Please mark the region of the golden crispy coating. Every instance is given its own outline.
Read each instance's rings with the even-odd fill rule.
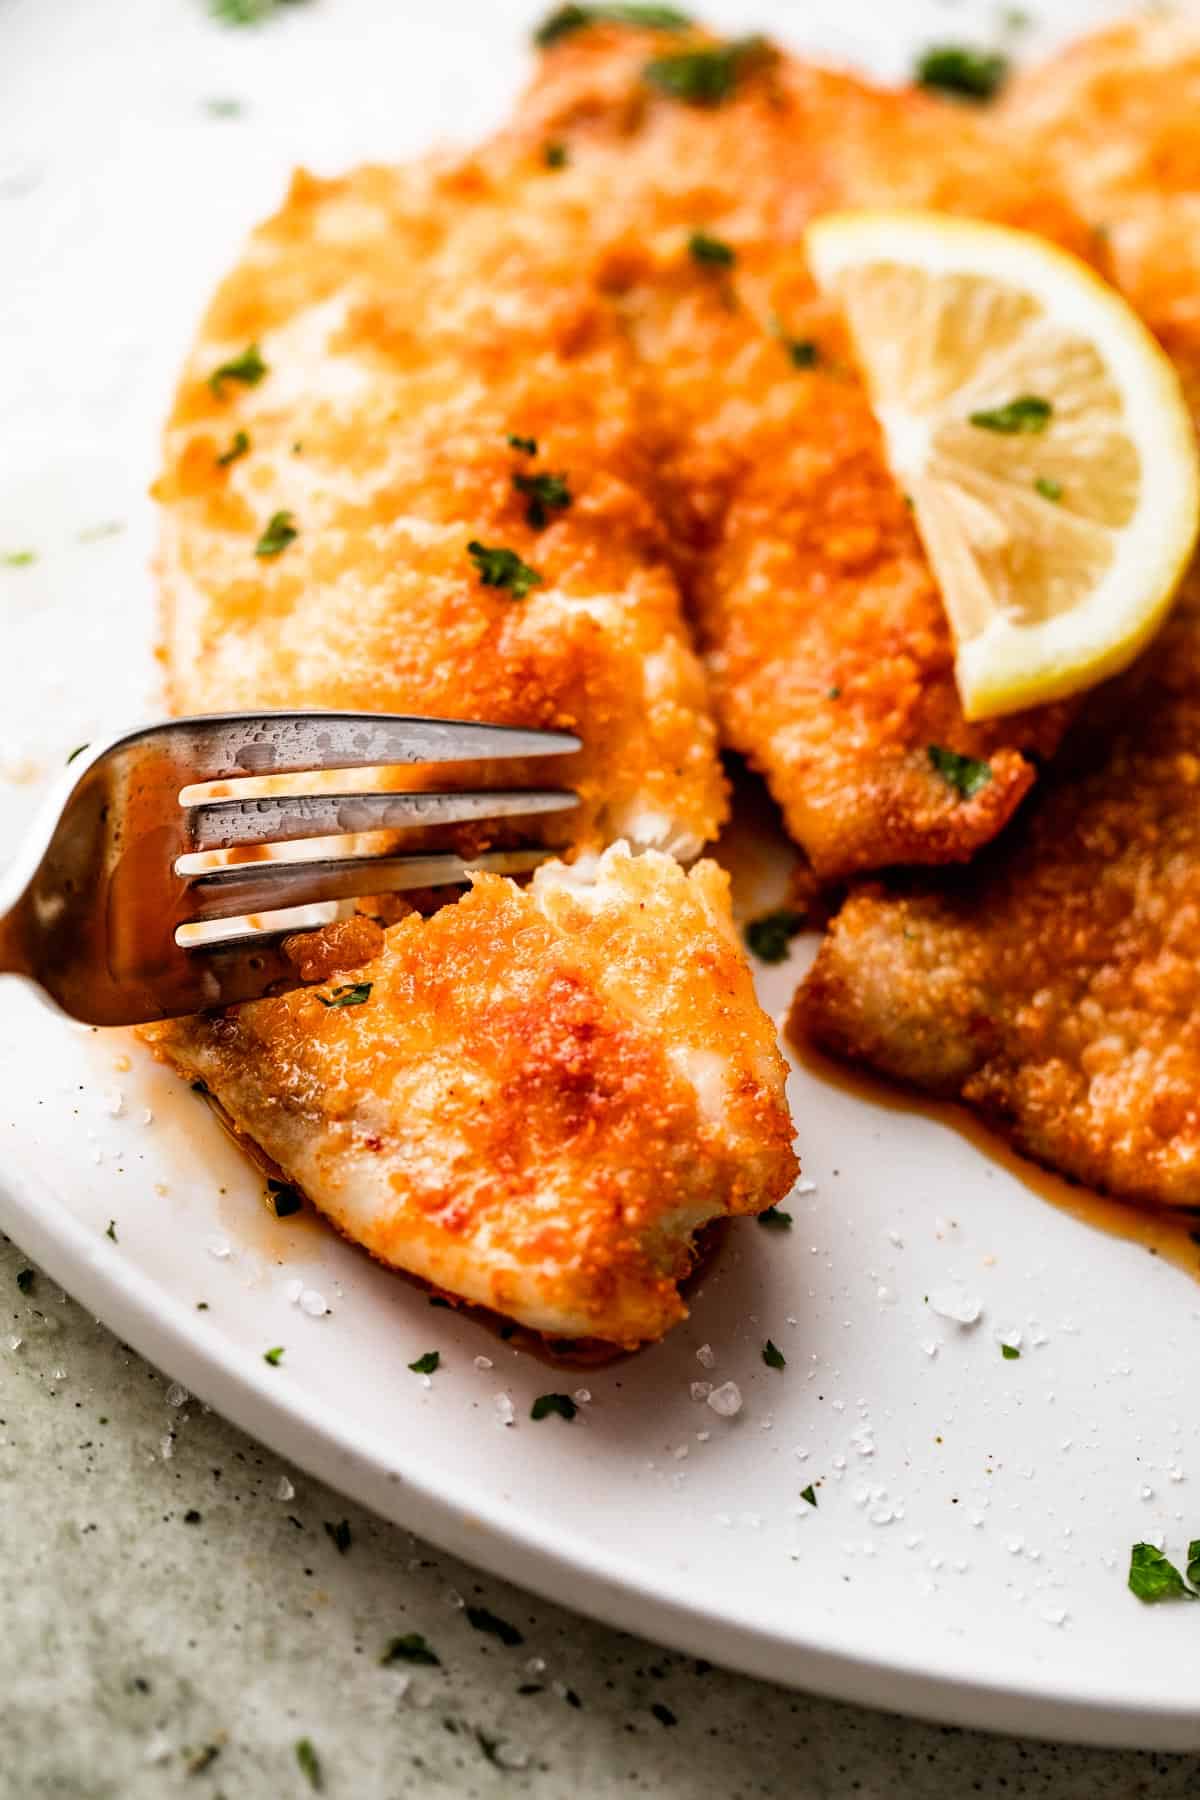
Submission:
[[[1129,674],[1094,696],[1066,754],[1043,781],[1029,813],[965,875],[935,890],[863,888],[842,910],[793,1006],[792,1025],[838,1053],[935,1092],[962,1096],[1039,1161],[1121,1197],[1175,1206],[1200,1203],[1200,568],[1194,567],[1164,635]],[[1114,276],[1163,338],[1198,402],[1200,393],[1200,264],[1181,227],[1200,218],[1200,19],[1137,20],[1078,46],[1017,84],[1007,116],[1107,233]]]
[[[361,170],[339,182],[297,177],[282,211],[261,228],[212,304],[186,369],[167,434],[165,471],[156,488],[164,519],[161,560],[170,697],[176,711],[297,704],[430,713],[576,730],[587,748],[567,765],[538,765],[531,778],[579,787],[586,803],[573,824],[575,842],[604,843],[618,836],[694,856],[724,816],[724,793],[701,671],[684,634],[649,485],[628,375],[629,353],[611,309],[577,281],[556,285],[540,271],[536,217],[522,230],[518,196],[470,159],[459,166]],[[468,544],[513,551],[541,578],[527,591],[484,583]],[[266,368],[256,381],[216,375],[254,343]],[[261,535],[281,512],[298,535],[268,556]],[[517,484],[561,476],[544,499]],[[536,454],[509,443],[509,434],[537,442]]]
[[[1118,726],[1081,725],[1089,755],[1069,758],[1047,775],[1031,813],[965,873],[936,890],[863,887],[841,910],[794,1004],[790,1028],[810,1034],[826,1048],[936,1093],[964,1098],[1036,1159],[1118,1197],[1171,1205],[1200,1206],[1200,582],[1194,572],[1186,595],[1149,657],[1099,700]]]
[[[797,1172],[784,1090],[785,1069],[770,1023],[760,1009],[730,921],[727,877],[709,861],[686,874],[669,858],[613,847],[599,859],[544,866],[527,890],[493,876],[479,877],[468,897],[424,920],[415,914],[388,929],[378,955],[337,975],[337,984],[371,983],[365,1004],[329,1008],[311,988],[214,1016],[149,1028],[155,1050],[191,1078],[202,1078],[238,1127],[267,1151],[337,1226],[382,1260],[549,1335],[598,1338],[629,1348],[657,1337],[686,1313],[677,1285],[690,1266],[693,1234],[710,1219],[759,1211],[783,1196]]]
[[[1121,288],[1173,357],[1196,406],[1200,403],[1200,67],[1200,12],[1187,6],[1134,17],[1083,40],[1020,77],[1005,96],[999,112],[1004,128],[1023,138],[1057,188],[1069,197],[1091,230],[1101,268]]]
[[[750,60],[720,106],[691,106],[664,95],[643,77],[647,59],[674,47],[664,37],[597,28],[573,33],[547,56],[512,130],[520,145],[565,144],[570,164],[555,181],[581,196],[602,283],[613,294],[637,351],[645,411],[656,446],[660,502],[711,679],[722,736],[765,774],[792,833],[827,877],[901,861],[962,860],[1005,823],[1034,778],[1024,752],[1051,753],[1066,723],[1064,708],[968,727],[954,689],[951,639],[935,586],[838,321],[815,297],[802,254],[803,231],[814,213],[847,205],[927,205],[1021,224],[1080,250],[1087,238],[1023,152],[972,110],[910,92],[889,92],[781,57]],[[992,759],[993,781],[964,805],[931,770],[930,742]],[[697,227],[732,250],[735,263],[696,262],[688,244]]]

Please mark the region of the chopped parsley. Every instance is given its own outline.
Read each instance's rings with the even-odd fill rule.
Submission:
[[[936,773],[963,798],[970,798],[991,781],[993,772],[988,762],[973,758],[938,745],[929,745],[927,751],[928,759]]]
[[[66,760],[67,767],[90,746],[86,742],[76,747],[68,756]]]
[[[1057,502],[1061,500],[1063,493],[1063,484],[1054,478],[1043,476],[1037,476],[1034,481],[1033,486],[1038,495],[1051,502]]]
[[[818,1505],[817,1498],[812,1484],[808,1484],[801,1492],[800,1498],[816,1509]]]
[[[1025,394],[997,407],[969,413],[969,423],[975,427],[1006,435],[1027,434],[1040,434],[1045,430],[1053,411],[1052,404],[1041,396]]]
[[[536,438],[509,433],[507,437],[507,442],[513,449],[530,456],[536,456],[538,452],[538,444]]]
[[[1158,1548],[1144,1541],[1132,1545],[1128,1578],[1128,1587],[1135,1596],[1145,1603],[1184,1598],[1193,1599],[1197,1597],[1178,1570]],[[1200,1544],[1194,1543],[1190,1549],[1200,1548]]]
[[[535,31],[533,41],[538,48],[548,48],[566,37],[595,24],[614,23],[651,30],[672,31],[687,30],[694,21],[676,8],[654,4],[623,3],[602,3],[592,4],[565,4],[554,10]]]
[[[1002,1357],[1006,1360],[1016,1360],[1020,1358],[1021,1353],[1018,1347],[1006,1343],[1002,1343],[1001,1348]]]
[[[16,1276],[16,1284],[21,1294],[28,1294],[32,1291],[35,1280],[35,1271],[29,1267],[19,1270]]]
[[[296,4],[299,0],[210,0],[210,7],[213,17],[227,24],[240,26],[256,24],[270,17],[284,4]]]
[[[776,1206],[772,1206],[761,1213],[757,1217],[757,1223],[768,1230],[783,1231],[790,1230],[793,1223],[793,1216]]]
[[[512,479],[514,489],[528,499],[526,518],[532,528],[539,530],[546,526],[549,511],[567,509],[573,500],[565,473],[533,475],[515,474]]]
[[[1188,1558],[1186,1570],[1187,1579],[1193,1586],[1200,1587],[1200,1539],[1190,1541],[1188,1549]]]
[[[302,1211],[303,1201],[300,1192],[293,1184],[268,1177],[267,1184],[267,1206],[276,1218],[284,1218]]]
[[[559,141],[548,142],[543,146],[542,159],[545,167],[551,170],[560,170],[566,166],[569,160],[567,146]]]
[[[761,1353],[764,1364],[770,1368],[780,1370],[786,1367],[786,1358],[771,1339],[767,1339],[764,1344]]]
[[[437,1370],[440,1364],[440,1352],[435,1350],[424,1353],[408,1365],[409,1370],[425,1375],[430,1375]]]
[[[732,246],[723,240],[698,229],[692,232],[688,241],[688,249],[693,261],[701,265],[724,267],[732,267],[736,261],[736,252]]]
[[[775,53],[765,37],[754,35],[707,48],[680,52],[653,59],[642,69],[645,81],[669,97],[690,105],[713,107],[722,104],[733,95],[743,74],[774,60]]]
[[[373,982],[360,982],[351,984],[344,984],[334,987],[331,998],[318,994],[316,997],[325,1008],[342,1008],[363,1005],[368,1000],[373,988]]]
[[[482,1606],[467,1606],[466,1611],[467,1620],[475,1629],[497,1637],[507,1647],[514,1647],[524,1643],[524,1635],[519,1629]]]
[[[263,1360],[272,1367],[279,1366],[284,1355],[284,1346],[277,1346],[269,1349],[263,1353]]]
[[[248,452],[250,448],[250,439],[244,430],[239,429],[235,433],[228,449],[216,457],[217,467],[227,467]]]
[[[254,556],[261,558],[272,558],[278,556],[298,535],[298,529],[294,523],[294,516],[289,510],[281,510],[273,514],[255,546]]]
[[[115,1219],[110,1219],[105,1234],[109,1239],[115,1243],[119,1241],[117,1235],[115,1223]]]
[[[315,1791],[324,1791],[324,1781],[321,1765],[314,1747],[308,1738],[302,1738],[295,1744],[295,1753],[298,1766],[307,1779],[311,1788]]]
[[[489,547],[475,539],[467,545],[468,554],[474,560],[482,585],[508,589],[516,599],[523,599],[532,587],[542,582],[542,575],[523,561],[517,553],[509,548],[500,546]]]
[[[930,47],[919,58],[915,73],[918,86],[954,95],[959,98],[981,103],[993,99],[1006,80],[1009,70],[1008,58],[1002,53],[963,46],[939,45]]]
[[[392,1638],[380,1658],[380,1665],[385,1666],[400,1662],[423,1666],[441,1666],[439,1657],[422,1634],[414,1632]]]
[[[7,552],[0,556],[0,564],[9,568],[19,568],[31,566],[37,561],[37,553],[29,548],[15,551]]]
[[[533,1421],[540,1421],[551,1415],[556,1415],[569,1422],[575,1418],[578,1409],[571,1397],[561,1393],[546,1393],[533,1400],[530,1416]]]
[[[328,1521],[323,1522],[323,1529],[333,1543],[339,1554],[346,1555],[351,1547],[352,1539],[351,1529],[348,1520],[343,1519],[335,1523]]]
[[[790,939],[802,929],[803,916],[787,909],[780,909],[763,915],[749,922],[744,929],[745,942],[753,955],[765,963],[776,964],[786,960]]]
[[[254,341],[240,355],[219,365],[208,378],[208,384],[215,397],[222,398],[225,381],[235,381],[248,386],[257,385],[269,371],[264,361],[258,344]]]
[[[480,1750],[487,1762],[500,1769],[506,1766],[500,1757],[501,1739],[491,1737],[479,1727],[475,1727],[473,1734]],[[454,1722],[447,1720],[446,1724],[448,1729],[454,1729]]]
[[[204,109],[211,118],[233,118],[241,116],[245,109],[242,101],[233,97],[216,96],[207,99],[204,103]]]

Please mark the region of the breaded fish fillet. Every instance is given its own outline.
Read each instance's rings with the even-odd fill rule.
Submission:
[[[694,854],[724,806],[700,675],[680,632],[676,581],[685,588],[725,739],[765,773],[792,831],[822,874],[967,857],[1009,817],[1064,728],[1063,708],[968,727],[955,692],[950,638],[939,597],[839,324],[815,298],[802,256],[803,229],[815,212],[846,204],[927,204],[1011,221],[1073,243],[1079,228],[1034,165],[966,108],[804,66],[761,45],[595,24],[560,35],[506,132],[476,156],[404,170],[369,169],[329,184],[300,178],[281,213],[260,230],[208,314],[168,431],[163,557],[172,699],[179,708],[286,702],[440,711],[577,729],[588,745],[576,841],[630,840]],[[468,543],[512,549],[543,578],[524,593],[482,586]],[[991,760],[993,779],[964,801],[930,767],[930,742]],[[281,511],[298,534],[274,556],[253,554],[264,528]],[[218,371],[256,343],[268,372],[252,383]],[[719,77],[709,105],[677,77],[696,60]],[[539,503],[526,484],[559,477]]]
[[[862,888],[842,907],[794,1004],[789,1026],[835,1053],[937,1094],[963,1098],[1037,1160],[1117,1197],[1170,1205],[1200,1206],[1200,585],[1195,578],[1150,657],[1103,698],[1124,720],[1111,739],[1097,726],[1090,765],[1054,768],[1029,814],[972,868],[941,887]]]
[[[1035,777],[1029,755],[1052,752],[1066,724],[1063,707],[973,726],[964,723],[954,683],[951,639],[937,590],[904,499],[886,465],[881,437],[840,322],[816,296],[802,256],[803,231],[815,213],[856,204],[928,206],[1010,222],[1086,249],[1079,223],[1014,139],[998,140],[985,114],[912,91],[892,92],[776,54],[758,41],[729,43],[595,26],[566,34],[548,53],[511,131],[532,161],[550,144],[566,159],[552,186],[586,211],[595,286],[611,295],[636,349],[647,428],[655,445],[660,505],[710,676],[723,739],[764,773],[790,830],[825,877],[889,864],[966,859],[1006,821]],[[965,804],[931,769],[930,742],[991,760],[993,779]],[[710,104],[688,103],[704,68],[720,93]]]
[[[1046,777],[1024,818],[968,872],[941,887],[862,888],[840,912],[793,1007],[791,1025],[836,1052],[933,1092],[962,1096],[1038,1160],[1119,1197],[1170,1205],[1200,1206],[1200,568],[1193,567],[1166,631],[1137,666],[1093,699],[1065,758]],[[1200,264],[1180,225],[1200,216],[1200,22],[1195,15],[1137,21],[1077,46],[1017,87],[1010,109],[1054,175],[1068,183],[1108,226],[1115,277],[1155,326],[1199,398]]]
[[[163,509],[161,568],[170,702],[178,712],[296,704],[464,717],[576,731],[586,748],[567,765],[539,764],[533,780],[577,787],[585,804],[572,820],[573,842],[600,845],[618,837],[693,857],[722,820],[726,803],[702,672],[685,636],[634,409],[629,351],[612,310],[580,283],[549,283],[536,253],[540,222],[521,223],[520,197],[472,164],[361,170],[339,182],[297,177],[282,211],[260,229],[209,309],[176,398],[157,495]]]
[[[659,1336],[686,1313],[677,1285],[690,1268],[695,1231],[713,1219],[760,1210],[784,1195],[797,1172],[784,1090],[785,1068],[731,926],[726,875],[706,860],[687,873],[658,852],[634,856],[618,845],[599,858],[543,866],[526,890],[494,876],[479,877],[468,896],[425,920],[415,914],[387,930],[376,955],[338,973],[335,982],[371,984],[363,1004],[328,1007],[312,988],[248,1005],[226,1015],[156,1025],[148,1033],[158,1054],[210,1088],[238,1128],[265,1149],[336,1225],[383,1261],[548,1335],[600,1339],[628,1349]]]
[[[1140,14],[1083,40],[1017,78],[996,111],[999,125],[1022,139],[1055,186],[1069,198],[1091,231],[1102,271],[1119,286],[1163,343],[1180,372],[1195,410],[1200,411],[1200,86],[1200,10],[1193,4]]]

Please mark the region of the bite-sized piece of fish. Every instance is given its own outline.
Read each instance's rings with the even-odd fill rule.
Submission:
[[[167,432],[165,469],[156,489],[163,515],[161,566],[170,703],[178,712],[300,704],[441,715],[575,731],[585,750],[568,763],[504,769],[505,782],[576,786],[585,803],[569,820],[571,843],[600,845],[618,836],[693,857],[725,816],[724,790],[702,671],[685,635],[637,415],[627,342],[610,306],[578,280],[547,280],[543,220],[522,216],[520,186],[471,160],[399,170],[365,168],[341,181],[297,177],[283,209],[255,233],[240,264],[219,289],[191,353]]]
[[[962,1097],[1039,1162],[1119,1197],[1167,1205],[1200,1206],[1200,579],[1194,571],[1177,611],[1149,656],[1095,703],[1106,716],[1078,725],[1078,754],[1046,776],[1030,814],[971,868],[941,885],[864,886],[842,907],[794,1004],[790,1026],[834,1052],[937,1094]]]
[[[460,903],[389,926],[371,959],[327,973],[328,989],[304,989],[212,1016],[153,1026],[146,1033],[157,1053],[208,1088],[239,1131],[258,1144],[336,1225],[382,1261],[549,1336],[598,1339],[627,1349],[657,1338],[687,1313],[677,1287],[692,1265],[694,1234],[713,1219],[762,1211],[784,1196],[797,1171],[784,1088],[786,1070],[732,929],[726,875],[706,860],[686,874],[672,859],[615,845],[597,859],[542,866],[529,887],[483,875]],[[332,929],[352,953],[367,926],[352,921]]]

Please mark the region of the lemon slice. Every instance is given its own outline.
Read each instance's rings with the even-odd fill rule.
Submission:
[[[1128,664],[1160,625],[1196,541],[1200,485],[1194,434],[1177,377],[1158,345],[1124,301],[1081,262],[1029,233],[929,213],[861,212],[826,216],[808,228],[808,251],[815,280],[843,306],[897,479],[910,499],[956,641],[956,678],[966,718],[979,719],[1049,701],[1093,684]]]

